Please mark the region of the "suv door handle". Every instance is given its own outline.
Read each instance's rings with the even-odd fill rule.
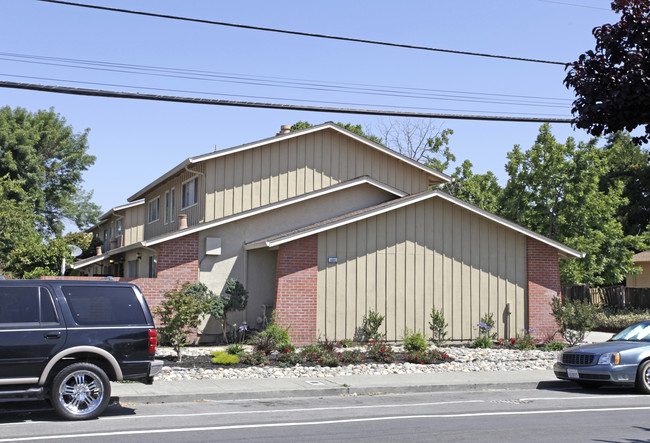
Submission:
[[[60,338],[61,334],[61,332],[52,332],[48,333],[45,333],[44,336],[47,339],[56,339]]]

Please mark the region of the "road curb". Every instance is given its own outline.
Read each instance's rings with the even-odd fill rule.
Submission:
[[[424,385],[392,386],[370,386],[356,387],[352,386],[330,387],[311,389],[292,389],[238,392],[171,393],[152,394],[132,393],[125,393],[112,397],[112,401],[122,404],[135,403],[173,403],[211,401],[229,401],[263,399],[333,397],[337,396],[360,395],[400,394],[415,393],[477,391],[496,390],[552,389],[574,388],[573,382],[559,380],[541,381],[502,383],[480,383],[441,385],[432,384]]]

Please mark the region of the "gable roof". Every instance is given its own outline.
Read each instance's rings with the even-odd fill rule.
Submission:
[[[145,199],[134,201],[134,202],[115,207],[109,210],[100,216],[97,223],[91,227],[85,230],[85,232],[89,232],[96,228],[100,226],[107,221],[114,215],[123,210],[135,207],[141,205],[145,203]]]
[[[199,163],[266,145],[286,140],[329,129],[354,139],[361,143],[406,163],[413,167],[425,172],[433,178],[439,184],[447,183],[453,180],[450,176],[435,170],[413,160],[385,146],[381,145],[355,133],[343,128],[332,122],[326,122],[326,123],[301,130],[285,134],[279,134],[273,137],[250,143],[194,157],[190,157],[160,177],[143,188],[127,199],[129,202],[144,198],[146,193],[181,172],[189,168],[190,165]]]
[[[309,225],[302,228],[250,242],[245,245],[245,249],[254,249],[266,247],[273,247],[315,234],[333,229],[407,206],[432,198],[440,198],[508,228],[548,245],[558,250],[563,257],[583,258],[585,254],[567,246],[493,214],[443,192],[439,190],[432,190],[423,192],[387,202]]]
[[[635,263],[650,262],[650,249],[649,251],[645,251],[638,253],[633,256],[633,262]]]
[[[72,269],[82,268],[91,264],[99,262],[111,256],[139,248],[143,248],[153,246],[168,241],[205,230],[277,209],[319,197],[339,191],[362,185],[370,185],[394,195],[399,198],[403,197],[407,194],[399,190],[384,184],[369,177],[365,176],[344,182],[325,188],[283,200],[260,207],[223,217],[213,221],[197,225],[181,230],[174,231],[146,240],[138,242],[108,251],[101,255],[95,256],[77,261],[70,265]]]

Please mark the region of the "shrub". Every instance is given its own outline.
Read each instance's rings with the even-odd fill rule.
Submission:
[[[482,317],[480,318],[480,322],[476,325],[479,329],[479,336],[486,337],[491,339],[495,338],[496,334],[490,332],[495,326],[495,322],[492,313],[487,313]]]
[[[220,351],[215,351],[210,354],[212,357],[212,363],[220,365],[229,365],[236,364],[240,362],[240,358],[236,355],[230,354],[226,352]]]
[[[245,355],[241,360],[242,363],[253,366],[261,366],[269,364],[269,360],[267,356],[264,352],[260,351],[255,351]]]
[[[358,364],[362,362],[364,358],[360,350],[345,350],[338,354],[339,359],[341,363],[348,364]]]
[[[306,362],[317,363],[323,351],[320,346],[316,345],[307,345],[301,349],[300,354],[300,359]]]
[[[522,329],[523,336],[518,336],[514,344],[514,348],[521,350],[529,350],[536,349],[536,344],[531,334],[534,333],[534,329]]]
[[[284,329],[274,323],[270,323],[265,330],[260,333],[261,335],[270,336],[275,343],[290,343],[291,341],[289,333],[289,328]]]
[[[429,327],[432,333],[432,337],[431,341],[437,346],[443,345],[446,340],[448,324],[445,321],[442,311],[439,311],[433,308],[430,314],[430,318]]]
[[[419,351],[424,351],[428,349],[428,344],[426,339],[422,333],[416,332],[412,332],[407,328],[404,333],[404,338],[403,345],[404,349],[408,352]]]
[[[199,324],[200,316],[205,313],[209,306],[208,301],[213,294],[203,283],[191,283],[187,282],[180,288],[165,292],[164,296],[165,300],[154,310],[155,314],[159,316],[161,325],[158,330],[164,343],[169,343],[174,349],[177,355],[178,362],[182,360],[181,349],[186,343],[187,338]]]
[[[267,355],[271,353],[276,347],[276,342],[273,336],[266,334],[258,333],[249,340],[249,344],[252,346],[254,351],[261,352]]]
[[[394,351],[391,346],[384,341],[377,341],[371,340],[367,347],[366,357],[382,363],[393,363],[395,360],[395,355]]]
[[[429,364],[445,362],[451,359],[446,353],[436,350],[428,350],[426,351],[413,351],[404,356],[404,359],[410,363],[419,364]]]
[[[278,345],[278,361],[281,366],[294,365],[299,361],[299,356],[296,354],[294,346],[288,343]]]
[[[632,325],[648,319],[650,316],[650,310],[646,309],[624,308],[598,307],[595,311],[593,319],[593,329],[603,329],[613,331],[620,331]]]
[[[340,347],[345,348],[349,348],[354,346],[354,342],[352,340],[348,339],[342,339],[336,344]]]
[[[227,329],[228,331],[228,313],[234,311],[240,311],[246,308],[248,300],[248,292],[244,287],[242,283],[235,279],[227,279],[224,294],[220,296],[218,295],[211,295],[210,300],[209,312],[217,319],[221,321],[223,332],[223,341],[228,344]]]
[[[362,333],[364,342],[376,341],[380,341],[385,340],[385,334],[378,332],[384,320],[384,316],[380,315],[377,311],[370,310],[363,318],[362,325]]]
[[[556,341],[550,341],[544,345],[542,349],[547,352],[554,351],[560,351],[566,348],[567,345],[564,343]]]
[[[564,304],[559,298],[554,298],[551,303],[552,312],[559,326],[559,331],[567,343],[571,346],[583,341],[587,331],[591,329],[593,325],[593,319],[595,311],[595,307],[577,300],[566,300]]]
[[[241,357],[245,354],[245,350],[243,346],[237,343],[235,343],[227,346],[225,352],[231,355],[236,355],[240,357]]]
[[[474,340],[470,345],[470,347],[475,348],[491,348],[495,345],[493,341],[490,337],[486,336],[480,336]]]
[[[333,352],[323,352],[318,359],[317,362],[320,366],[327,367],[335,367],[339,366],[340,362],[337,354]]]

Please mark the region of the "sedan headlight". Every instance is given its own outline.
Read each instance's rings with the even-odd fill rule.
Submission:
[[[558,352],[557,357],[557,362],[562,363],[563,361],[563,355],[564,353],[562,352]]]
[[[600,365],[609,364],[619,364],[620,362],[620,354],[618,353],[606,353],[601,355],[598,361],[599,366]]]

